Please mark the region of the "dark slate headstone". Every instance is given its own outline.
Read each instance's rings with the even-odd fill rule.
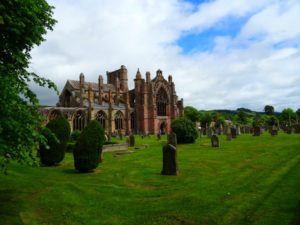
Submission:
[[[176,147],[170,144],[166,144],[163,148],[163,168],[161,172],[162,175],[177,175],[178,173],[177,155],[177,152]]]
[[[259,126],[255,126],[253,129],[253,136],[260,136],[261,134],[261,128]]]
[[[232,138],[236,138],[237,134],[237,129],[233,127],[231,127],[230,130],[231,130],[231,134]]]
[[[128,142],[129,147],[133,147],[135,144],[135,138],[133,134],[132,133],[129,137]]]
[[[220,147],[220,144],[218,136],[214,134],[213,136],[212,134],[211,141],[212,147]]]
[[[168,137],[168,144],[170,144],[176,147],[177,145],[177,137],[176,133],[172,132],[169,134],[168,135],[167,139]]]

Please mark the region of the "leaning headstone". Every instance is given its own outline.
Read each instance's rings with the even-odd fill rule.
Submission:
[[[236,138],[237,134],[237,129],[233,127],[230,128],[232,138]]]
[[[217,135],[213,134],[211,138],[211,141],[212,147],[220,147],[220,144],[219,139]]]
[[[177,155],[177,152],[176,147],[170,144],[166,144],[163,148],[163,168],[161,172],[162,175],[177,175],[178,173]]]
[[[260,136],[261,134],[261,128],[259,126],[255,126],[253,129],[253,136]]]
[[[161,134],[159,132],[157,135],[157,140],[161,140]]]
[[[129,147],[133,147],[135,144],[135,138],[133,134],[132,133],[129,137],[128,141]]]
[[[167,140],[169,141],[167,143],[172,145],[176,147],[177,145],[177,137],[176,133],[172,132],[170,134],[169,133],[167,138],[169,138]]]

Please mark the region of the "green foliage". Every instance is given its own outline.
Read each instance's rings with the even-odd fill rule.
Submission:
[[[182,143],[194,143],[198,136],[198,132],[197,131],[194,123],[189,120],[185,118],[179,118],[174,120],[173,120],[171,125],[172,129],[172,130],[177,136],[177,141],[179,144]]]
[[[94,120],[90,122],[89,123],[82,132],[78,140],[73,153],[74,159],[74,164],[76,169],[82,172],[87,172],[97,168],[97,167],[99,163],[99,158],[101,154],[104,141],[104,130],[101,126],[99,122],[95,120]]]
[[[43,135],[46,137],[47,141],[47,146],[43,144],[41,144],[40,151],[39,150],[40,155],[40,159],[42,164],[49,166],[55,165],[63,160],[70,134],[70,126],[68,122],[65,117],[61,116],[59,116],[59,117],[53,120],[52,120],[47,124],[46,129],[43,130]],[[55,135],[56,139],[54,137]]]
[[[203,114],[202,112],[201,119],[201,125],[204,127],[208,126],[212,121],[213,119],[212,113],[208,112],[204,112]]]
[[[39,77],[37,74],[27,71],[30,58],[30,52],[33,47],[40,44],[44,40],[43,35],[49,30],[51,30],[56,20],[52,19],[53,7],[49,6],[45,0],[6,0],[0,2],[0,86],[1,93],[0,98],[0,166],[6,171],[10,159],[15,159],[19,162],[24,162],[31,164],[35,164],[35,158],[33,155],[33,150],[37,149],[39,142],[44,142],[45,140],[40,131],[43,118],[38,112],[38,99],[27,84],[31,81],[36,84],[57,90],[55,84],[44,78]]]
[[[193,122],[198,122],[200,121],[200,117],[201,115],[199,111],[195,108],[190,106],[186,106],[184,109],[184,115],[185,117]]]
[[[281,123],[286,124],[284,125],[288,125],[290,126],[296,122],[296,114],[293,109],[289,108],[284,109],[281,113],[279,118],[280,118]]]
[[[264,108],[265,113],[268,115],[274,115],[274,107],[270,105],[266,105]]]
[[[77,141],[80,136],[81,132],[78,130],[76,130],[72,132],[70,136],[70,140],[73,142],[77,142]]]

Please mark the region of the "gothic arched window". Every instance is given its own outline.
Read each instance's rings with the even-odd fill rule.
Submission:
[[[166,91],[162,88],[161,87],[157,93],[156,97],[156,101],[157,115],[160,116],[166,116],[166,110],[168,102],[168,97]]]
[[[131,130],[134,131],[136,126],[135,123],[136,123],[135,120],[136,122],[135,113],[136,112],[132,112],[130,115],[131,126]]]
[[[123,116],[121,112],[119,110],[115,115],[115,129],[119,130],[122,129],[123,129]]]
[[[80,111],[76,112],[76,113],[73,119],[73,130],[81,130],[79,131],[83,130],[84,126],[85,128],[85,116],[84,112]]]
[[[101,126],[105,129],[106,117],[105,113],[103,111],[99,111],[96,116],[96,120],[100,122]]]

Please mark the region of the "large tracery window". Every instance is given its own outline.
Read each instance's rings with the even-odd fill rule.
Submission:
[[[161,89],[157,92],[156,98],[156,102],[157,114],[159,116],[166,116],[166,110],[168,102],[168,97],[166,92],[163,88],[159,88]]]
[[[84,112],[80,111],[76,112],[76,113],[73,119],[73,130],[81,130],[79,131],[83,130],[84,126],[85,128],[85,116]]]
[[[133,131],[135,130],[136,124],[135,126],[136,121],[135,123],[136,119],[135,116],[135,112],[132,112],[130,115],[131,129]]]
[[[121,112],[119,110],[115,115],[115,129],[118,130],[123,129],[123,116]]]
[[[105,113],[103,111],[99,111],[96,116],[96,120],[100,122],[101,126],[105,129],[106,117]]]

